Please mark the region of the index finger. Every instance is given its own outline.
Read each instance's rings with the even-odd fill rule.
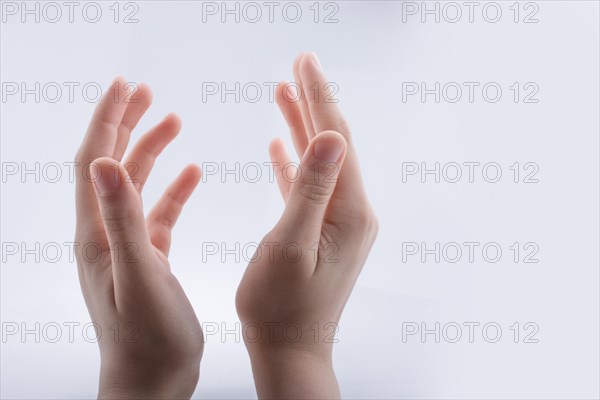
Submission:
[[[110,87],[102,97],[95,109],[86,134],[75,158],[76,176],[76,199],[77,221],[78,226],[91,225],[102,226],[102,222],[93,185],[94,176],[90,176],[90,164],[96,159],[102,157],[112,157],[117,140],[117,130],[120,125],[127,106],[126,98],[125,81],[123,77],[116,77]]]
[[[331,130],[341,133],[348,143],[350,140],[350,131],[347,123],[342,113],[337,104],[337,100],[333,97],[337,90],[335,82],[328,82],[323,72],[319,61],[315,53],[306,53],[299,62],[299,73],[313,124],[315,129],[315,133]]]
[[[340,196],[348,198],[354,196],[357,190],[362,191],[362,180],[357,156],[353,144],[349,127],[334,97],[334,93],[337,91],[335,82],[328,82],[323,72],[319,61],[315,53],[306,53],[301,59],[298,67],[311,118],[317,135],[325,131],[334,131],[340,133],[347,142],[347,153],[343,169],[340,173],[339,180],[335,190]]]

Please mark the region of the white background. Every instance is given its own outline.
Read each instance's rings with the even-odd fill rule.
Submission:
[[[125,24],[122,2],[119,23],[113,23],[112,2],[100,2],[103,13],[97,24],[84,21],[81,2],[69,24],[66,6],[58,23],[5,14],[1,29],[1,153],[3,172],[13,163],[29,168],[72,161],[95,104],[84,99],[80,87],[93,81],[105,88],[118,73],[130,81],[148,83],[154,91],[154,104],[134,132],[133,141],[171,110],[183,118],[183,131],[161,156],[145,189],[144,202],[148,208],[185,163],[266,163],[268,140],[281,135],[292,148],[285,123],[265,87],[259,102],[214,96],[202,101],[203,82],[258,83],[292,80],[291,64],[299,51],[316,51],[329,78],[340,87],[336,97],[352,127],[367,189],[381,224],[379,236],[342,318],[333,358],[344,398],[599,398],[599,115],[599,7],[597,1],[542,1],[520,5],[519,23],[514,22],[513,2],[497,2],[503,13],[497,24],[483,19],[481,2],[469,23],[468,8],[459,2],[463,15],[456,24],[429,16],[403,14],[403,2],[337,1],[337,23],[322,23],[323,16],[336,9],[321,3],[318,23],[313,22],[312,2],[299,2],[303,13],[298,23],[286,22],[279,5],[270,24],[266,6],[258,23],[211,15],[203,22],[203,2],[138,1],[137,23]],[[62,179],[55,183],[31,174],[3,176],[1,196],[2,245],[1,304],[3,331],[11,322],[35,331],[35,324],[78,322],[73,343],[69,343],[66,326],[58,343],[19,334],[4,337],[1,346],[1,397],[6,398],[95,398],[99,363],[98,345],[84,341],[81,326],[90,321],[80,290],[75,265],[65,250],[57,263],[5,254],[7,243],[24,243],[29,247],[74,241],[74,187],[64,167]],[[228,247],[259,241],[280,216],[283,204],[265,169],[258,183],[233,176],[209,175],[188,203],[174,233],[170,262],[202,322],[235,330],[234,293],[247,262],[202,255],[202,243],[225,242]],[[239,335],[208,335],[196,398],[250,398],[255,396],[249,361]],[[496,242],[504,250],[500,262],[485,262],[479,246],[472,264],[465,255],[456,263],[410,255],[403,263],[402,250],[404,242],[428,243]],[[479,82],[472,104],[465,87],[458,103],[412,96],[403,102],[403,82],[449,83]],[[459,183],[402,176],[404,162],[435,164],[480,162],[471,184],[465,166]],[[38,104],[33,95],[5,97],[7,81],[26,85],[79,82],[71,103],[65,85],[62,99],[52,104],[43,94]],[[425,323],[428,329],[454,322],[464,327],[459,343],[414,335],[401,340],[405,322]],[[538,183],[513,183],[512,164],[536,163]],[[524,250],[516,263],[509,245],[535,242],[539,263],[523,263]],[[483,99],[480,88],[488,82],[497,82],[504,92],[496,104]],[[495,184],[482,178],[481,165],[494,162],[502,167],[502,178]],[[498,343],[487,343],[480,328],[491,321],[503,329]],[[536,103],[524,103],[524,83],[537,84]],[[536,343],[524,343],[527,322],[537,325]],[[471,344],[465,322],[479,322]],[[509,87],[517,81],[522,89],[517,104]],[[537,23],[522,23],[537,5]],[[510,327],[520,323],[518,344]]]

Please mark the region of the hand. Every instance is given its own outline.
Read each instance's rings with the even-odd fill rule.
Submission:
[[[281,82],[276,91],[277,102],[289,126],[296,151],[301,161],[297,181],[286,166],[290,161],[281,140],[274,140],[270,146],[270,156],[275,165],[278,184],[285,203],[285,211],[276,225],[263,239],[238,288],[235,307],[243,324],[244,339],[250,355],[259,398],[336,398],[340,395],[331,360],[333,341],[330,335],[335,331],[342,312],[377,235],[378,224],[363,187],[357,158],[348,126],[336,104],[332,102],[330,88],[314,53],[299,55],[294,65],[294,75],[300,89],[301,101],[295,101],[289,85]]]
[[[151,104],[152,96],[150,89],[143,83],[133,95],[126,91],[128,85],[118,77],[97,106],[84,140],[76,156],[77,170],[76,195],[77,222],[76,233],[76,256],[82,291],[92,319],[97,325],[101,358],[99,398],[190,398],[197,383],[203,347],[202,331],[193,309],[176,278],[172,275],[167,257],[171,242],[171,231],[186,202],[200,180],[200,169],[193,165],[187,166],[168,188],[146,218],[143,213],[141,192],[157,156],[179,132],[181,123],[176,115],[170,114],[141,138],[130,153],[125,164],[121,163],[131,132]]]

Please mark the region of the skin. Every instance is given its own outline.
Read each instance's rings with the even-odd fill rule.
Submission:
[[[200,179],[200,169],[192,164],[185,168],[145,218],[140,195],[156,158],[181,129],[179,118],[171,113],[141,138],[123,161],[131,132],[151,103],[152,95],[147,85],[141,85],[134,94],[127,93],[124,79],[118,77],[97,106],[84,140],[75,158],[77,171],[76,202],[77,206],[76,255],[82,291],[92,319],[102,331],[99,340],[101,359],[99,398],[162,398],[169,399],[190,398],[197,384],[203,347],[203,334],[195,313],[180,285],[171,272],[168,260],[172,228]],[[279,222],[261,241],[261,251],[246,270],[236,295],[236,308],[245,328],[243,334],[250,356],[259,398],[339,398],[340,394],[332,363],[333,336],[344,308],[376,237],[378,224],[363,187],[358,162],[349,129],[336,104],[332,102],[325,77],[315,54],[299,55],[294,65],[295,80],[300,86],[301,101],[291,100],[286,83],[278,85],[276,96],[277,102],[289,126],[296,151],[301,161],[297,178],[292,180],[286,167],[290,160],[281,140],[272,141],[269,151],[276,168],[279,187],[286,206]],[[292,253],[281,251],[291,245]],[[316,82],[320,90],[313,90]]]
[[[315,53],[304,53],[297,58],[293,67],[295,79],[301,88],[301,100],[297,102],[284,81],[278,86],[276,94],[277,102],[289,127],[297,155],[301,159],[299,180],[283,167],[291,161],[280,139],[273,140],[269,149],[272,161],[279,164],[276,168],[278,185],[285,203],[285,210],[277,224],[263,239],[239,286],[236,297],[236,307],[243,326],[244,340],[249,353],[259,398],[340,398],[340,393],[332,363],[333,341],[331,337],[377,235],[378,223],[363,187],[358,160],[349,129],[336,103],[328,101],[330,93],[326,85],[327,81]],[[303,251],[288,253],[282,250],[289,245]],[[315,91],[315,82],[321,90]]]
[[[141,193],[157,156],[179,132],[182,123],[176,115],[170,114],[139,139],[126,159],[122,161],[131,132],[151,104],[152,92],[143,83],[134,94],[128,93],[125,80],[118,77],[97,106],[82,144],[75,158],[77,165],[76,200],[77,217],[76,234],[76,256],[82,291],[92,319],[102,330],[99,341],[101,364],[98,398],[162,398],[169,399],[190,398],[198,382],[200,361],[203,350],[203,333],[193,309],[178,281],[171,272],[168,257],[171,241],[171,231],[185,203],[200,180],[200,169],[194,165],[187,166],[166,190],[152,210],[144,217]]]

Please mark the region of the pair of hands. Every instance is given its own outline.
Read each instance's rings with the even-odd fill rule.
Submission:
[[[276,88],[276,100],[289,126],[296,152],[301,160],[298,179],[290,182],[283,170],[290,160],[281,140],[276,139],[270,144],[269,152],[276,169],[277,182],[286,205],[279,222],[262,240],[257,251],[264,255],[249,264],[237,291],[236,306],[242,324],[245,343],[249,353],[259,398],[336,398],[340,395],[332,364],[332,341],[327,339],[335,328],[376,236],[378,224],[363,187],[357,158],[348,127],[336,104],[324,101],[331,94],[316,54],[300,54],[293,65],[295,79],[300,89],[300,101],[290,101],[289,86],[283,83]],[[200,324],[181,286],[170,270],[168,259],[172,228],[201,177],[200,169],[195,165],[186,166],[145,218],[142,206],[141,193],[157,156],[179,132],[181,124],[177,116],[171,114],[140,138],[125,160],[123,158],[131,132],[150,105],[152,96],[148,86],[140,85],[128,102],[126,90],[109,91],[98,104],[84,140],[77,154],[77,202],[76,255],[83,294],[93,321],[101,327],[110,327],[113,335],[100,338],[101,365],[99,398],[189,398],[196,387],[203,348],[203,336]],[[130,179],[126,166],[136,167],[135,179]],[[293,243],[294,255],[280,250]],[[123,89],[125,82],[118,77],[114,85]],[[135,340],[127,340],[135,332]],[[315,82],[321,90],[314,90]]]

